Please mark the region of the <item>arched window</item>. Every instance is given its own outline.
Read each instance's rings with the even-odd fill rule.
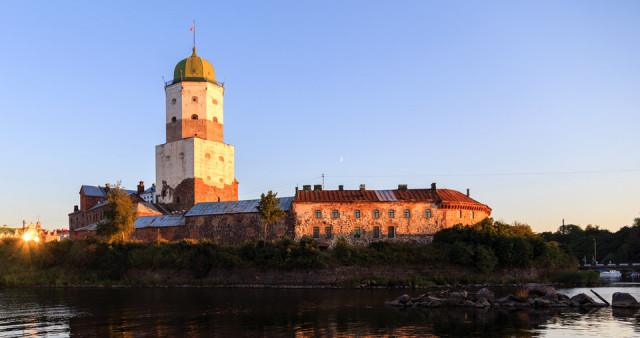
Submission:
[[[198,100],[199,99],[195,96],[192,97],[192,102],[197,102]]]
[[[191,117],[192,120],[198,120],[198,115],[197,114],[193,114]]]
[[[172,104],[176,104],[176,100],[174,97],[171,101]]]
[[[395,210],[391,209],[389,210],[388,211],[388,217],[390,218],[394,218],[394,211]]]
[[[462,210],[457,210],[457,214],[458,218],[462,218]]]
[[[213,122],[217,123],[218,121],[217,117],[213,117]]]
[[[471,219],[474,219],[475,218],[475,214],[474,211],[471,211]]]
[[[171,122],[176,122],[177,120],[177,119],[175,116],[171,118]]]
[[[403,212],[404,219],[405,218],[410,218],[410,211],[409,209],[405,209]]]

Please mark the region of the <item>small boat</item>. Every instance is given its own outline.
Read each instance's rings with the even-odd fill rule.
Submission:
[[[599,270],[600,276],[600,277],[609,278],[617,278],[621,277],[621,272],[616,270],[601,270],[600,272]]]

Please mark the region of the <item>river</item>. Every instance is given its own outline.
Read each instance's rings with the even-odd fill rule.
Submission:
[[[27,336],[65,337],[70,336],[190,336],[194,337],[273,336],[482,336],[548,337],[567,336],[628,337],[640,335],[640,312],[605,308],[590,310],[524,310],[520,311],[459,309],[411,309],[403,310],[385,307],[383,302],[394,298],[405,292],[416,296],[423,290],[379,289],[259,289],[213,288],[0,288],[0,337]],[[628,283],[613,281],[608,286],[592,288],[609,301],[615,291],[629,292],[640,300],[640,283]],[[590,294],[589,288],[557,289],[570,296],[583,292]],[[508,289],[492,288],[497,294],[506,293]]]

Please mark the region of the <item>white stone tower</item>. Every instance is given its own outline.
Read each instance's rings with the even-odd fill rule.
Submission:
[[[238,199],[238,183],[234,176],[234,147],[223,143],[223,104],[224,86],[216,81],[213,67],[209,62],[197,56],[195,46],[191,56],[179,62],[175,68],[173,80],[165,85],[166,101],[166,143],[156,146],[156,177],[158,202],[176,211],[189,209],[195,204],[201,202],[232,201]]]

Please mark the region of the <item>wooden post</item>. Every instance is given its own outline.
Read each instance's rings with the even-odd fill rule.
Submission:
[[[608,306],[611,306],[609,302],[608,302],[602,297],[593,290],[591,289],[589,290],[593,293]]]

